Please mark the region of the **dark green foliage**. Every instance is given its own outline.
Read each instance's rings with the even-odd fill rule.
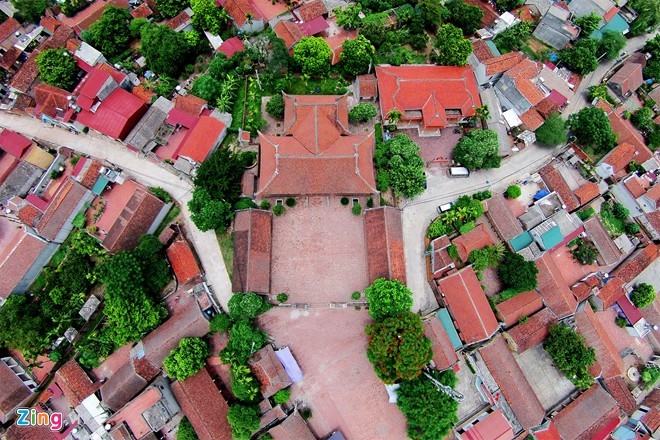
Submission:
[[[329,71],[332,52],[327,42],[320,37],[303,37],[294,48],[293,60],[301,70],[303,74],[313,77],[320,77],[326,75]]]
[[[349,199],[346,197],[342,197],[340,201],[342,205],[344,205],[345,206],[349,204]]]
[[[290,207],[291,208],[295,207],[296,203],[296,199],[291,197],[288,197],[285,201],[286,206]]]
[[[438,29],[437,34],[437,39],[433,45],[437,51],[431,55],[432,61],[440,65],[451,66],[463,66],[467,65],[467,60],[473,49],[469,40],[463,36],[463,32],[458,28],[450,24],[445,24]]]
[[[258,429],[260,420],[258,407],[246,406],[239,404],[234,404],[229,407],[227,418],[232,428],[232,437],[237,440],[248,440],[250,437],[252,432]]]
[[[243,320],[249,320],[269,310],[270,306],[266,300],[261,296],[250,292],[248,293],[234,293],[228,302],[229,315],[234,321]]]
[[[167,191],[162,188],[158,187],[153,187],[153,186],[148,188],[151,193],[159,199],[166,203],[168,203],[172,202],[172,199],[170,195]]]
[[[235,69],[236,65],[236,60],[240,57],[241,53],[236,54],[232,58],[228,59],[224,53],[220,52],[211,60],[209,67],[209,72],[211,76],[218,80],[220,80],[230,73]]]
[[[553,113],[536,131],[537,142],[542,145],[555,146],[564,144],[567,141],[566,126],[565,122],[558,113]]]
[[[48,0],[11,0],[12,5],[17,9],[21,17],[31,22],[35,23],[39,23],[40,19],[48,5]]]
[[[372,364],[378,377],[386,384],[392,384],[400,380],[410,380],[419,376],[423,367],[429,362],[432,356],[431,341],[424,336],[422,322],[419,316],[411,312],[406,312],[397,316],[385,319],[372,325],[368,325],[365,330],[369,338],[367,357]]]
[[[226,348],[220,351],[220,357],[223,363],[228,365],[245,364],[251,355],[263,347],[267,341],[267,334],[261,330],[254,327],[249,321],[241,320],[233,324],[229,332],[230,336]]]
[[[74,344],[78,354],[78,362],[83,366],[90,368],[95,368],[99,366],[101,360],[109,356],[117,347],[110,338],[106,326],[86,334],[80,341]]]
[[[641,372],[641,378],[647,388],[653,387],[660,377],[660,367],[652,365],[646,365]]]
[[[139,238],[138,244],[133,253],[140,263],[144,280],[145,287],[149,292],[154,294],[160,292],[172,279],[169,267],[165,259],[164,246],[156,236],[146,234]]]
[[[206,360],[210,355],[210,351],[205,341],[199,338],[183,338],[179,343],[178,347],[171,351],[162,363],[169,377],[177,380],[182,381],[194,375],[204,367]]]
[[[591,207],[580,210],[577,214],[580,219],[580,220],[585,221],[592,216],[595,212],[594,208]]]
[[[491,191],[487,190],[479,192],[478,192],[472,195],[472,198],[478,201],[483,201],[488,199],[492,197],[492,195]]]
[[[184,417],[179,424],[177,433],[176,440],[198,440],[198,437],[195,432],[194,429],[186,417]]]
[[[362,8],[360,4],[350,4],[345,7],[335,9],[334,12],[337,18],[337,24],[347,30],[352,30],[357,29],[360,25],[362,21],[359,15],[362,11]]]
[[[524,4],[524,0],[497,0],[496,3],[498,8],[505,11],[511,11],[523,5]]]
[[[361,103],[349,111],[349,120],[355,122],[365,122],[372,119],[377,115],[377,111],[375,105],[368,103]]]
[[[499,276],[504,285],[511,288],[520,289],[524,291],[529,290],[534,290],[537,286],[537,277],[538,269],[536,265],[533,261],[526,261],[521,255],[510,252],[506,252],[504,258],[499,267]]]
[[[389,281],[383,278],[378,278],[370,286],[365,289],[365,295],[369,305],[370,316],[376,321],[382,321],[387,318],[397,316],[410,310],[413,304],[412,293],[405,285],[396,280]]]
[[[274,403],[277,405],[286,403],[290,400],[291,392],[289,389],[284,389],[286,390],[281,390],[276,393],[273,397]]]
[[[63,14],[67,17],[73,17],[76,13],[90,5],[90,1],[86,0],[63,0],[57,2],[60,6]]]
[[[359,203],[355,203],[352,207],[352,211],[353,215],[359,216],[362,212],[362,207]]]
[[[631,115],[630,120],[632,124],[640,130],[644,132],[648,131],[653,128],[654,124],[653,118],[655,117],[653,110],[647,107],[641,107]]]
[[[595,349],[586,346],[584,337],[569,327],[563,324],[555,324],[550,327],[550,333],[544,344],[545,349],[550,355],[556,368],[560,371],[574,384],[579,388],[586,389],[593,383],[593,378],[589,374],[588,369],[595,361]]]
[[[616,136],[612,130],[607,116],[603,110],[597,107],[589,107],[581,109],[578,113],[569,116],[567,124],[576,138],[578,144],[592,148],[598,152],[603,152],[608,151],[616,145]]]
[[[514,199],[518,198],[522,195],[522,191],[520,187],[516,185],[511,185],[506,189],[506,194],[507,198]]]
[[[282,293],[277,294],[276,298],[278,302],[283,303],[287,301],[288,300],[288,296],[287,294],[282,292]]]
[[[76,76],[78,69],[75,61],[71,55],[64,49],[46,49],[38,55],[36,60],[41,80],[46,83],[66,90],[71,91],[76,82]]]
[[[585,36],[589,36],[592,32],[599,28],[600,23],[602,19],[599,15],[594,12],[580,17],[573,18],[573,23],[581,28],[581,35]]]
[[[40,304],[37,300],[26,295],[10,295],[0,309],[0,345],[9,348],[19,350],[27,357],[34,358],[49,344],[48,333],[54,329],[54,323],[41,312]]]
[[[376,147],[376,151],[374,157],[375,164],[378,171],[378,175],[377,180],[381,182],[378,186],[381,191],[385,190],[388,187],[382,187],[385,181],[390,184],[395,194],[411,198],[422,193],[426,182],[426,176],[424,172],[424,162],[419,153],[419,148],[407,135],[400,133],[383,143],[379,143]]]
[[[474,222],[471,221],[464,224],[459,227],[459,233],[462,235],[466,234],[475,228],[475,226]]]
[[[398,397],[397,405],[407,419],[407,435],[412,440],[433,440],[445,438],[450,432],[454,424],[458,423],[457,412],[459,403],[447,394],[441,391],[426,376],[420,376],[415,379],[401,382],[399,390],[397,391]],[[440,373],[436,371],[431,372],[431,376],[444,385],[454,388],[459,381],[451,369]]]
[[[241,197],[234,205],[234,210],[243,210],[251,208],[258,208],[257,204],[251,199],[248,197]]]
[[[593,85],[588,88],[588,97],[589,101],[593,101],[597,98],[614,105],[613,99],[609,95],[607,86],[600,84],[597,85]]]
[[[266,105],[266,111],[273,117],[279,119],[283,119],[284,115],[284,102],[283,98],[281,94],[273,95]]]
[[[472,170],[484,168],[499,168],[501,159],[498,153],[499,149],[497,134],[494,130],[472,130],[462,137],[457,144],[453,151],[454,160],[458,163]]]
[[[616,59],[621,51],[625,46],[627,41],[626,37],[620,32],[611,30],[606,30],[603,34],[601,41],[599,42],[598,49],[600,54],[605,54],[607,59]]]
[[[629,223],[625,223],[624,227],[625,233],[630,235],[634,235],[640,232],[640,228],[638,224],[631,222],[627,222]]]
[[[643,308],[648,306],[653,303],[656,297],[655,289],[652,285],[645,283],[641,283],[635,286],[630,296],[631,300],[635,306],[639,308]]]
[[[659,147],[660,147],[660,125],[655,123],[653,127],[647,135],[647,139],[649,148],[654,151]]]
[[[215,102],[220,95],[222,88],[222,82],[208,74],[198,77],[194,82],[192,90],[192,94],[209,102]]]
[[[234,395],[240,401],[248,403],[253,403],[259,394],[259,383],[248,366],[244,365],[231,366],[231,388]]]
[[[146,58],[147,64],[151,70],[160,75],[177,78],[189,60],[197,54],[190,51],[183,34],[177,33],[168,26],[151,25],[142,29],[141,34],[141,53]]]
[[[449,14],[448,10],[439,2],[434,0],[419,0],[417,6],[426,28],[433,31],[443,24],[443,23]]]
[[[139,39],[141,36],[141,32],[144,28],[149,26],[150,24],[149,20],[145,18],[138,18],[132,20],[129,24],[129,28],[130,34],[133,39]]]
[[[131,14],[125,9],[116,7],[112,5],[108,5],[104,10],[101,19],[93,23],[83,36],[88,43],[103,53],[108,58],[112,58],[123,53],[128,47],[132,38],[131,31],[129,24],[132,18]]]
[[[622,220],[626,219],[629,215],[630,213],[628,209],[622,204],[618,202],[615,202],[612,207],[612,214],[613,214],[615,218]]]
[[[286,208],[282,205],[277,205],[273,207],[273,212],[275,216],[281,216],[285,214],[286,212]]]
[[[596,260],[598,256],[598,253],[593,244],[582,239],[578,239],[577,246],[573,249],[571,251],[573,258],[583,265],[593,264]]]
[[[360,300],[361,296],[362,296],[361,292],[357,291],[356,291],[351,294],[351,299],[355,301]]]
[[[484,212],[483,206],[481,202],[466,195],[462,195],[454,204],[451,209],[438,217],[429,227],[427,235],[431,239],[439,237],[453,231],[457,230],[466,223],[474,221],[481,216]]]
[[[375,49],[371,42],[362,35],[352,40],[346,40],[343,45],[343,50],[340,56],[340,61],[341,67],[345,73],[350,76],[355,76],[367,73],[369,68],[373,65],[375,54]]]
[[[633,8],[638,13],[638,17],[633,21],[630,27],[630,32],[631,36],[637,36],[646,33],[651,33],[656,29],[660,23],[660,3],[654,0],[633,0],[626,5]]]
[[[223,30],[226,25],[230,22],[231,18],[225,9],[218,7],[215,0],[189,0],[191,8],[194,14],[192,21],[193,26],[197,29],[208,31],[218,36]]]
[[[211,319],[210,324],[210,331],[213,333],[222,333],[229,330],[233,323],[231,318],[228,314],[224,313],[218,313]]]
[[[270,202],[267,200],[262,200],[259,206],[261,210],[269,210],[271,206]]]
[[[595,40],[588,38],[577,40],[572,48],[562,49],[559,54],[559,59],[567,65],[569,69],[581,75],[585,75],[594,71],[598,66],[598,60],[596,55],[597,47]]]
[[[490,267],[496,267],[499,265],[505,254],[506,249],[501,243],[491,246],[487,246],[482,249],[476,249],[471,251],[468,257],[468,262],[472,264],[474,269],[477,271],[483,270]]]
[[[158,12],[160,12],[164,17],[169,18],[173,18],[190,5],[189,0],[155,0]]]
[[[450,15],[449,21],[462,30],[464,35],[468,36],[473,35],[480,26],[481,21],[483,18],[483,12],[479,7],[467,4],[462,0],[452,0],[446,3],[446,7],[448,8]]]
[[[615,323],[618,327],[623,328],[627,327],[627,320],[624,318],[620,317],[616,317],[615,319]]]
[[[369,197],[367,200],[366,204],[367,208],[373,208],[374,206],[374,202],[373,197]]]
[[[521,21],[521,22],[498,34],[493,41],[498,49],[503,53],[519,50],[526,39],[531,35],[534,28],[532,23],[525,21]]]

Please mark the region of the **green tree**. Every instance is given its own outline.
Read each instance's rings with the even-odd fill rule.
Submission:
[[[210,331],[213,333],[223,333],[229,330],[232,326],[233,322],[229,315],[225,313],[218,313],[211,319],[210,324]]]
[[[362,12],[362,8],[360,4],[350,4],[347,6],[342,8],[338,8],[334,10],[337,20],[337,24],[347,30],[351,30],[358,29],[362,21],[360,15]]]
[[[71,91],[76,82],[77,67],[74,58],[64,49],[46,49],[37,56],[37,65],[41,80],[46,83],[63,89]]]
[[[406,312],[397,316],[384,319],[383,321],[367,326],[366,330],[369,340],[367,351],[367,357],[374,367],[377,376],[386,384],[392,384],[400,380],[411,380],[419,376],[423,367],[429,362],[432,356],[431,341],[424,336],[422,320],[419,316],[411,312]]]
[[[645,107],[641,107],[632,114],[630,118],[631,123],[640,130],[645,132],[653,128],[654,124],[653,119],[655,115],[652,109]]]
[[[233,320],[247,320],[252,319],[259,315],[264,313],[270,309],[269,303],[261,296],[251,292],[247,293],[234,293],[228,302],[229,314]]]
[[[473,35],[480,26],[481,21],[483,18],[483,12],[479,7],[467,4],[462,0],[453,0],[446,3],[450,16],[449,21],[454,25],[460,28],[463,32],[463,34],[468,36]]]
[[[63,14],[67,17],[72,17],[79,11],[80,11],[90,5],[90,1],[86,0],[61,0],[57,2],[60,6]]]
[[[645,385],[647,389],[654,386],[656,382],[660,379],[660,367],[651,365],[652,366],[645,366],[641,372],[640,376]]]
[[[116,7],[112,5],[108,5],[104,10],[100,19],[92,24],[88,30],[83,33],[83,39],[100,51],[108,58],[112,58],[123,53],[128,47],[132,38],[130,26],[129,24],[132,18],[131,14],[125,9]]]
[[[503,261],[500,263],[498,275],[501,280],[506,287],[517,289],[521,291],[526,291],[535,289],[538,283],[537,280],[538,269],[536,265],[533,261],[527,261],[520,255],[516,253],[508,252],[504,255]]]
[[[448,395],[437,388],[435,384],[425,376],[420,376],[412,380],[401,382],[400,387],[397,392],[398,396],[397,405],[407,419],[407,435],[412,440],[433,440],[445,438],[458,421],[457,413],[458,407],[458,402]],[[454,388],[458,381],[452,370],[447,370],[441,373],[434,371],[430,373],[433,378],[446,386]]]
[[[561,117],[559,113],[556,112],[551,115],[546,120],[535,132],[537,141],[539,144],[551,146],[563,145],[567,140],[566,127],[566,123]]]
[[[195,28],[211,32],[212,34],[219,35],[230,20],[230,18],[226,10],[217,6],[215,0],[189,0],[191,8],[194,14],[192,19],[192,23]]]
[[[598,60],[596,55],[597,47],[595,40],[588,38],[578,40],[571,48],[562,49],[559,54],[559,59],[565,63],[569,69],[581,75],[585,75],[594,71],[598,66]]]
[[[138,259],[141,266],[145,287],[150,293],[155,294],[163,290],[168,283],[173,279],[165,257],[164,246],[155,235],[145,234],[139,238],[138,243],[132,254]]]
[[[598,45],[598,50],[599,54],[605,54],[607,59],[616,59],[619,55],[620,51],[625,47],[627,40],[625,36],[621,32],[612,30],[607,30],[603,32],[603,36]]]
[[[35,358],[47,346],[49,341],[48,334],[55,326],[51,320],[41,311],[40,304],[34,299],[26,295],[10,295],[0,309],[0,346],[21,351],[27,358]]]
[[[527,38],[531,35],[534,28],[532,22],[525,21],[521,21],[510,28],[498,34],[493,41],[499,50],[503,53],[520,50]]]
[[[130,36],[134,39],[138,39],[141,37],[141,33],[142,29],[151,25],[151,23],[145,18],[132,19],[129,25]]]
[[[370,14],[363,19],[360,28],[360,34],[364,35],[374,46],[378,48],[386,42],[388,35],[388,30],[385,21],[385,17],[381,14]]]
[[[332,51],[326,41],[320,37],[303,37],[298,44],[294,47],[293,61],[301,68],[303,74],[308,76],[319,77],[323,76],[328,73],[330,66],[330,60],[332,56]]]
[[[608,151],[616,146],[616,136],[612,130],[607,116],[603,110],[597,107],[588,107],[581,110],[576,114],[570,115],[568,119],[567,124],[575,137],[578,144],[592,148],[598,152],[603,152]]]
[[[656,297],[655,289],[651,284],[645,283],[641,283],[635,286],[630,296],[631,301],[639,308],[644,308],[652,304]]]
[[[440,27],[437,32],[437,38],[433,46],[437,49],[437,53],[432,54],[432,58],[438,65],[453,66],[463,66],[467,65],[467,60],[473,49],[469,40],[463,37],[462,30],[450,24],[445,24]]]
[[[370,286],[365,289],[366,298],[369,304],[369,312],[373,320],[382,322],[385,318],[394,317],[409,311],[413,304],[412,293],[405,285],[396,280],[389,281],[383,278],[378,278]]]
[[[573,21],[574,24],[581,28],[581,35],[585,36],[589,36],[593,32],[600,27],[600,24],[602,19],[599,15],[592,11],[591,13],[583,16],[574,18]]]
[[[376,117],[377,113],[376,107],[372,104],[368,103],[361,103],[349,111],[349,120],[355,122],[366,122]]]
[[[419,0],[417,6],[423,19],[425,27],[430,30],[434,31],[444,23],[446,17],[448,17],[448,11],[440,2],[433,0]]]
[[[453,151],[453,156],[455,161],[471,170],[486,168],[499,168],[501,159],[498,154],[499,148],[497,134],[494,130],[471,130],[460,139]]]
[[[511,11],[523,5],[524,4],[524,0],[497,0],[496,3],[499,9],[507,11]]]
[[[584,337],[571,328],[563,324],[555,324],[550,327],[549,335],[544,342],[544,347],[551,357],[555,366],[560,371],[574,384],[581,389],[586,389],[590,387],[593,382],[593,378],[589,374],[588,369],[595,361],[595,349],[586,346]]]
[[[353,40],[346,40],[343,45],[343,50],[340,56],[341,67],[347,75],[354,76],[367,73],[369,69],[374,63],[375,49],[371,42],[361,35]]]
[[[573,258],[581,264],[586,265],[593,264],[596,260],[598,256],[598,252],[592,244],[582,239],[579,239],[577,245],[571,252]]]
[[[177,380],[182,381],[198,373],[204,367],[206,360],[210,355],[210,351],[205,341],[199,338],[182,338],[177,348],[173,349],[163,361],[163,365],[169,377]]]
[[[248,440],[253,432],[259,428],[260,423],[259,408],[251,406],[246,406],[239,404],[234,404],[229,407],[227,415],[228,421],[232,429],[232,437],[237,440]]]
[[[613,103],[608,91],[607,86],[601,84],[596,85],[588,87],[588,100],[593,101],[596,99],[602,100],[611,104]]]
[[[39,23],[40,17],[44,14],[45,10],[48,5],[48,0],[11,0],[12,5],[14,6],[19,13],[20,16],[29,21],[35,23]]]
[[[176,440],[199,440],[199,439],[194,429],[187,418],[188,417],[184,417],[179,424],[177,432]]]
[[[383,174],[387,175],[387,186],[391,184],[392,188],[396,194],[411,198],[422,193],[426,182],[426,177],[424,171],[424,162],[419,153],[419,147],[406,135],[401,133],[395,136],[384,143],[379,143],[375,156],[375,161],[382,179]]]
[[[236,398],[243,402],[250,403],[254,402],[258,395],[260,390],[259,384],[256,378],[251,372],[250,368],[245,365],[237,365],[230,368],[231,374],[231,388],[233,393]]]
[[[251,165],[250,161],[253,159],[248,156],[235,153],[226,148],[219,148],[205,161],[201,165],[197,172],[194,182],[196,187],[201,187],[207,190],[212,199],[221,200],[225,200],[233,205],[241,196],[241,180],[245,166]]]
[[[222,88],[222,83],[209,74],[198,77],[194,82],[192,90],[192,94],[209,102],[215,102],[220,95]]]
[[[156,25],[143,28],[141,35],[141,53],[146,59],[149,68],[159,75],[163,75],[174,78],[177,78],[185,66],[194,54],[190,52],[182,34],[177,33],[168,26],[161,26]]]
[[[156,0],[157,9],[164,17],[169,18],[173,18],[190,5],[190,0]]]
[[[218,80],[222,80],[224,78],[236,68],[236,54],[228,59],[224,53],[220,52],[211,60],[209,67],[209,72],[211,76]]]
[[[283,119],[284,115],[284,102],[283,98],[281,94],[274,94],[271,98],[266,105],[266,110],[269,114],[275,118],[279,119]]]
[[[240,320],[233,325],[229,332],[229,340],[225,349],[220,351],[220,357],[223,363],[227,365],[245,364],[252,355],[266,344],[267,340],[267,334],[261,330],[254,327],[248,320]]]
[[[522,193],[522,191],[520,187],[516,185],[511,185],[507,188],[506,192],[506,196],[511,199],[514,199],[520,197]]]
[[[231,204],[225,201],[212,199],[207,190],[202,187],[196,187],[193,191],[192,199],[188,202],[188,206],[191,212],[191,219],[201,231],[215,230],[221,233],[226,232],[227,225],[233,219],[234,215]]]
[[[633,36],[637,36],[646,33],[651,33],[655,31],[660,23],[660,2],[653,0],[633,0],[627,4],[632,7],[638,14],[638,16],[632,23],[630,27],[630,34]]]

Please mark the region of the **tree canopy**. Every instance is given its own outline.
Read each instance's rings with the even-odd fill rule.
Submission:
[[[210,355],[210,351],[205,341],[199,338],[183,338],[179,343],[178,347],[171,351],[163,362],[164,367],[169,377],[177,380],[182,381],[194,375],[204,367],[206,360]]]
[[[194,429],[187,418],[188,417],[184,417],[179,424],[177,432],[176,440],[199,440]]]
[[[418,4],[417,6],[423,19],[425,27],[433,31],[443,24],[443,23],[448,16],[448,11],[439,1],[433,0],[419,0]]]
[[[361,35],[353,40],[346,40],[343,45],[343,50],[340,56],[341,58],[341,66],[345,73],[351,76],[355,76],[367,73],[369,69],[374,63],[375,49],[371,42]]]
[[[378,169],[377,180],[377,185],[380,190],[386,190],[390,185],[396,194],[411,198],[422,193],[426,182],[426,176],[424,172],[424,162],[419,153],[419,148],[407,135],[400,133],[385,142],[378,142],[374,159]]]
[[[284,116],[284,102],[282,94],[274,94],[271,98],[266,105],[266,111],[273,117],[281,120]]]
[[[550,355],[555,366],[560,371],[572,382],[578,387],[582,389],[586,389],[590,387],[593,382],[593,378],[589,374],[588,369],[595,361],[595,351],[592,347],[587,347],[584,337],[571,328],[563,324],[555,324],[550,327],[549,335],[544,342],[544,348]]]
[[[299,67],[304,75],[308,75],[314,77],[321,77],[328,73],[330,66],[330,62],[332,55],[332,51],[327,42],[321,37],[303,37],[294,48],[293,60]]]
[[[168,26],[151,25],[142,29],[141,36],[141,52],[146,59],[149,68],[159,75],[163,75],[174,78],[177,78],[194,53],[190,51],[183,34],[176,32]]]
[[[501,159],[498,153],[499,147],[497,133],[492,130],[471,130],[460,139],[453,151],[454,160],[461,165],[473,170],[484,168],[499,168]]]
[[[233,320],[247,320],[252,319],[270,309],[270,304],[261,296],[251,292],[247,293],[234,293],[228,302],[229,314]]]
[[[366,122],[376,117],[377,113],[377,109],[373,104],[364,102],[359,104],[349,111],[349,120],[355,122]]]
[[[12,4],[23,18],[31,22],[35,23],[39,23],[41,16],[43,15],[48,4],[48,0],[11,0]]]
[[[230,17],[226,10],[217,6],[215,0],[189,0],[191,8],[194,14],[192,19],[192,23],[195,28],[211,32],[212,34],[219,35],[223,29],[230,21]]]
[[[21,351],[24,355],[31,358],[37,356],[46,346],[49,340],[45,337],[53,327],[52,321],[47,318],[42,312],[39,303],[31,300],[27,295],[10,295],[0,309],[0,346]]]
[[[630,296],[631,301],[639,308],[644,308],[652,304],[656,298],[656,294],[653,285],[646,283],[641,283],[635,286]]]
[[[253,406],[247,406],[239,404],[234,404],[229,407],[227,415],[228,421],[232,429],[232,438],[239,440],[248,440],[253,432],[259,429],[260,422],[259,409]]]
[[[130,24],[132,17],[129,11],[122,8],[118,8],[110,4],[104,10],[100,19],[92,24],[87,31],[83,32],[83,39],[100,51],[108,58],[112,58],[123,53],[128,47],[132,39]]]
[[[592,148],[598,152],[603,152],[612,149],[616,144],[616,136],[612,130],[607,116],[601,108],[597,107],[588,107],[581,109],[578,113],[570,115],[568,119],[567,124],[575,137],[578,144]]]
[[[62,12],[66,17],[72,17],[78,12],[90,5],[91,1],[89,0],[58,0],[58,4],[60,5]]]
[[[419,376],[423,367],[429,362],[432,356],[431,341],[424,336],[421,318],[412,312],[406,312],[397,316],[386,318],[382,321],[367,326],[365,330],[369,338],[367,357],[372,364],[378,377],[386,384],[392,384],[400,380],[410,380]]]
[[[251,355],[263,347],[267,341],[267,334],[263,331],[253,326],[249,320],[240,320],[234,323],[229,331],[229,340],[225,349],[220,352],[220,358],[224,364],[231,365],[245,364]]]
[[[344,7],[335,9],[334,12],[336,16],[337,20],[337,24],[347,30],[353,30],[357,29],[360,25],[362,21],[360,15],[362,12],[362,8],[360,4],[350,4]]]
[[[193,84],[192,94],[207,101],[207,102],[214,103],[220,95],[222,88],[222,82],[213,77],[212,75],[206,74],[197,78]]]
[[[413,304],[412,293],[405,285],[398,281],[394,280],[390,281],[383,278],[378,278],[370,286],[365,289],[366,298],[369,304],[369,312],[373,320],[377,321],[381,321],[387,318],[396,316],[409,311]]]
[[[631,123],[641,131],[645,132],[652,128],[654,124],[653,120],[655,115],[653,110],[648,107],[641,107],[632,114],[630,118]]]
[[[451,431],[454,424],[458,423],[457,411],[459,403],[447,394],[439,390],[434,383],[423,375],[411,380],[401,382],[400,387],[397,391],[398,398],[397,405],[407,419],[407,435],[412,440],[435,440],[444,438]],[[447,370],[441,373],[433,370],[430,375],[444,385],[454,388],[458,381],[452,370]]]
[[[76,83],[76,76],[78,69],[75,61],[71,55],[64,49],[46,49],[37,56],[37,65],[41,80],[46,83],[66,90],[71,91]]]
[[[474,34],[480,27],[481,21],[483,18],[483,12],[479,7],[467,4],[462,0],[451,0],[445,4],[449,11],[449,21],[454,25],[460,28],[463,32],[463,34],[469,36]]]
[[[201,231],[215,230],[221,233],[226,232],[227,226],[235,216],[231,204],[223,200],[219,200],[213,199],[205,188],[201,187],[196,187],[193,191],[192,199],[188,202],[188,206],[191,212],[191,219]]]
[[[596,55],[597,47],[595,40],[588,38],[578,40],[571,48],[562,49],[559,53],[559,59],[565,63],[569,69],[581,75],[585,75],[594,71],[595,71],[598,66],[598,60]]]
[[[638,16],[632,23],[630,27],[630,32],[633,37],[645,33],[651,33],[657,29],[660,22],[660,2],[653,0],[633,0],[627,5],[632,7],[638,14]]]
[[[506,287],[525,291],[536,289],[538,283],[537,280],[538,269],[536,265],[533,261],[526,261],[520,254],[508,252],[504,255],[503,261],[500,264],[498,273],[501,280]]]
[[[463,33],[461,29],[449,24],[445,24],[440,27],[437,32],[437,39],[434,43],[437,53],[432,54],[433,61],[440,65],[451,66],[463,66],[467,65],[467,60],[473,49],[469,39],[463,37]]]
[[[600,23],[602,19],[599,15],[592,11],[591,13],[580,17],[576,17],[572,20],[574,24],[581,28],[581,35],[588,36],[594,31],[599,28]]]
[[[616,59],[619,55],[620,51],[625,47],[627,40],[625,36],[621,32],[612,30],[606,30],[603,34],[602,38],[598,45],[598,52],[601,54],[605,54],[606,58],[611,59]]]
[[[156,5],[158,10],[164,17],[169,18],[173,18],[190,5],[190,0],[155,0]]]
[[[536,131],[536,136],[537,142],[543,145],[554,146],[562,145],[567,142],[566,124],[559,113],[555,112],[549,116],[546,120]]]

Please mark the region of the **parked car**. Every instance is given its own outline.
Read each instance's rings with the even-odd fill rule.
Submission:
[[[438,214],[442,214],[448,211],[452,208],[453,204],[453,202],[448,202],[448,203],[438,206],[437,209]]]

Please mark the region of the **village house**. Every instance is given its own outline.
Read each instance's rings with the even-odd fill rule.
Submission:
[[[576,39],[580,33],[580,29],[571,22],[572,13],[566,7],[566,5],[561,3],[553,3],[543,17],[534,31],[533,36],[557,50],[563,49],[568,43]]]

